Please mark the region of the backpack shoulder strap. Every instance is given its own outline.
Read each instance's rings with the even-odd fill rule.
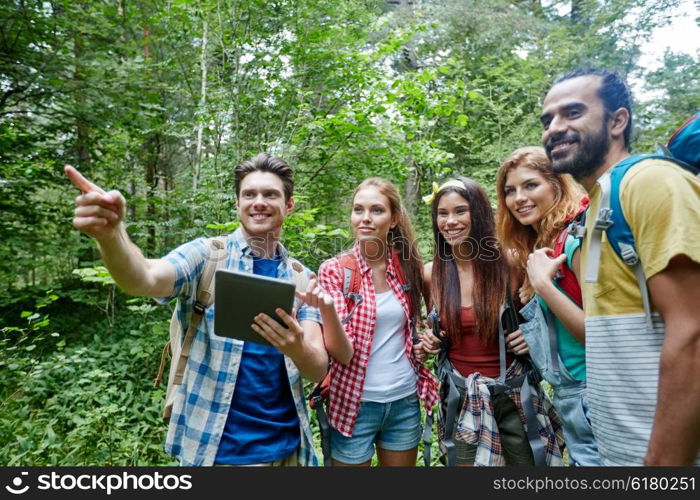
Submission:
[[[578,246],[569,242],[574,242],[577,240],[569,240],[570,234],[568,228],[562,231],[555,242],[554,249],[552,257],[555,258],[565,253],[568,259],[561,265],[554,278],[559,286],[569,298],[573,300],[579,307],[582,307],[582,303],[581,288],[577,278],[570,266],[570,260],[573,247],[578,248]]]
[[[676,158],[657,154],[649,154],[647,155],[633,155],[620,162],[609,172],[610,178],[610,194],[609,198],[610,222],[605,229],[608,239],[616,254],[628,265],[634,267],[639,260],[632,232],[625,218],[621,202],[621,189],[623,178],[630,168],[643,160],[650,159],[664,160],[666,165],[675,164],[687,169],[687,166]],[[604,207],[601,200],[601,209]]]
[[[344,325],[349,322],[358,306],[363,302],[363,298],[360,293],[361,281],[358,263],[352,250],[348,250],[337,255],[336,258],[340,265],[343,272],[343,294],[346,300],[354,302],[352,306],[345,317],[341,320],[341,324]]]
[[[212,303],[214,299],[214,277],[215,271],[223,266],[226,260],[226,237],[216,237],[208,239],[209,251],[197,287],[196,298],[193,309],[188,328],[184,338],[178,361],[173,383],[177,385],[181,384],[183,379],[185,369],[189,355],[190,350],[197,328],[203,317],[206,310]]]
[[[398,281],[402,286],[404,292],[409,292],[411,288],[411,283],[408,283],[405,277],[399,256],[398,252],[394,249],[392,249],[392,256],[394,261],[394,265]]]
[[[650,302],[646,280],[636,248],[632,231],[624,216],[620,199],[622,179],[632,166],[636,165],[639,161],[650,158],[669,159],[659,155],[633,155],[620,162],[610,171],[602,175],[597,182],[601,189],[601,203],[591,237],[586,265],[585,282],[597,282],[600,263],[602,232],[605,231],[609,243],[617,255],[628,265],[632,267],[640,290],[646,319],[647,329],[653,331]]]
[[[350,293],[359,293],[360,287],[360,278],[358,264],[354,254],[352,250],[348,250],[337,255],[336,257],[344,273],[343,284],[343,296],[348,297]]]
[[[631,231],[625,221],[621,209],[619,198],[620,185],[624,176],[631,167],[646,157],[641,155],[632,155],[621,161],[609,171],[600,176],[596,182],[601,191],[600,204],[592,230],[586,266],[585,281],[589,283],[597,282],[599,269],[602,237],[603,230],[607,233],[611,245],[617,254],[626,259],[620,252],[617,242],[621,240],[632,242]],[[612,235],[608,230],[614,225],[618,225]]]
[[[552,258],[553,257],[555,258],[564,253],[565,246],[569,233],[568,228],[561,231],[561,232],[555,241]]]
[[[208,252],[202,274],[199,280],[195,300],[203,304],[207,307],[213,299],[213,277],[215,269],[221,267],[225,261],[225,256],[226,237],[219,237],[207,239]],[[161,359],[153,387],[158,387],[162,382],[168,355],[178,356],[178,366],[182,366],[178,380],[182,380],[186,358],[180,363],[180,356],[182,340],[182,332],[176,309],[172,315],[169,341],[165,344],[161,354]],[[195,312],[191,316],[185,339],[187,339],[187,332],[190,336],[190,344],[203,315]],[[173,384],[170,379],[168,385]],[[219,252],[223,252],[222,256]]]
[[[226,259],[226,237],[215,237],[208,240],[209,247],[209,254],[206,261],[198,284],[197,293],[197,302],[204,304],[205,308],[212,304],[214,297],[214,277],[215,271],[222,267]]]

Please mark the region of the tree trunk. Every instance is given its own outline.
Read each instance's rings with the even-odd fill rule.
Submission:
[[[84,51],[83,43],[80,34],[76,34],[74,40],[74,48],[75,64],[74,79],[79,90],[76,94],[75,108],[76,132],[76,161],[79,169],[89,172],[88,168],[91,161],[89,145],[89,128],[85,119],[85,115],[81,98],[81,91],[85,81],[85,77],[82,64],[82,59]]]
[[[413,219],[417,212],[417,205],[420,198],[420,191],[421,169],[419,164],[412,159],[407,160],[408,174],[405,186],[405,199],[406,209]]]
[[[195,169],[193,179],[193,191],[197,191],[202,159],[202,146],[204,123],[203,115],[205,110],[207,95],[207,59],[208,27],[208,22],[206,17],[203,22],[203,31],[201,55],[200,61],[201,69],[201,85],[199,109],[200,115],[198,122],[196,145],[194,163]]]
[[[152,254],[156,249],[156,224],[153,223],[157,220],[155,204],[153,200],[153,192],[158,189],[158,171],[159,159],[161,155],[162,141],[161,134],[155,133],[149,137],[147,144],[148,153],[146,159],[146,183],[147,187],[146,192],[146,220],[152,223],[148,225],[147,254]]]

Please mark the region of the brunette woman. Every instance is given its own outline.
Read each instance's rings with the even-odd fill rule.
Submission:
[[[555,466],[561,463],[561,441],[558,418],[534,376],[518,358],[528,352],[528,347],[519,329],[505,336],[502,326],[501,310],[508,293],[511,279],[507,260],[500,250],[495,234],[495,219],[487,194],[479,184],[467,177],[455,177],[435,187],[434,194],[425,201],[432,203],[432,220],[435,248],[435,255],[432,263],[425,266],[424,279],[444,331],[440,357],[441,389],[441,446],[447,455],[448,464],[463,465],[533,465],[537,462]],[[538,407],[540,414],[528,422],[540,432],[528,434],[524,425],[526,410]],[[426,351],[432,352],[436,343],[434,333],[426,333],[423,344]],[[451,413],[454,397],[454,385],[459,394],[459,415],[455,418]],[[533,406],[523,407],[523,400],[536,402]],[[450,423],[454,418],[456,422],[453,429]]]

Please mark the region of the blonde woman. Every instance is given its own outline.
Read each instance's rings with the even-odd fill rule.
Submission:
[[[420,403],[429,411],[437,403],[437,379],[414,357],[412,330],[420,316],[422,292],[422,265],[413,230],[396,187],[388,181],[378,178],[368,178],[354,190],[350,221],[356,239],[353,248],[322,263],[319,272],[319,285],[306,299],[310,304],[319,306],[323,322],[325,345],[333,359],[330,372],[330,393],[328,416],[332,428],[330,443],[333,465],[369,466],[376,449],[379,466],[412,466],[416,464],[417,446],[422,433]],[[358,305],[348,298],[345,280],[349,261],[359,278],[358,293],[362,298]],[[340,323],[356,305],[351,317],[345,324]]]

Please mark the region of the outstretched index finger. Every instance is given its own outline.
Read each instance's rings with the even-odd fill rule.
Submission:
[[[86,179],[79,171],[70,165],[66,165],[64,168],[64,171],[73,185],[84,193],[92,192],[95,191],[101,194],[106,192],[98,186],[91,182]]]

